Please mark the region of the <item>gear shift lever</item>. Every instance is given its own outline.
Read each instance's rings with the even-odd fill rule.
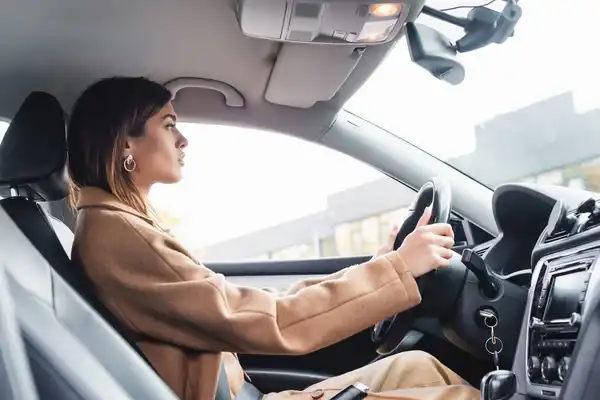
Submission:
[[[482,379],[480,388],[481,396],[481,400],[509,400],[516,392],[516,376],[512,371],[502,370],[496,370],[489,373]]]

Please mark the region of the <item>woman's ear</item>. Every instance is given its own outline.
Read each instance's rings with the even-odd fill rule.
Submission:
[[[124,149],[122,156],[124,158],[125,158],[131,154],[132,145],[129,139],[126,139]]]

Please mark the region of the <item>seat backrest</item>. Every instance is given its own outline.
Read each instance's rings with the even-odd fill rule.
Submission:
[[[67,196],[67,186],[65,175],[66,159],[66,138],[64,114],[57,100],[46,93],[35,92],[28,97],[11,123],[0,146],[0,194],[7,198],[0,200],[0,207],[20,234],[31,246],[26,251],[13,247],[5,247],[14,265],[21,267],[25,263],[31,268],[29,278],[22,275],[22,271],[14,271],[20,283],[46,302],[60,323],[65,327],[86,347],[133,398],[171,400],[176,398],[173,393],[153,370],[127,330],[103,305],[97,298],[92,284],[82,267],[72,262],[65,251],[73,234],[62,231],[60,241],[47,215],[37,202],[58,200]],[[44,153],[36,154],[37,159],[30,158],[29,143],[39,143],[44,140]],[[43,166],[32,167],[24,163],[23,158]],[[24,122],[20,118],[32,118],[38,123]],[[11,151],[3,151],[4,143],[10,143]],[[22,168],[11,167],[11,159]],[[35,113],[37,109],[43,109],[39,116]],[[4,229],[4,223],[0,223],[0,228]]]
[[[0,263],[0,399],[7,400],[38,400],[37,393],[21,334],[15,311],[15,307],[8,283],[3,264]]]
[[[93,400],[114,399],[133,400],[133,397],[129,395],[107,370],[103,367],[89,350],[55,317],[53,310],[41,301],[35,295],[24,288],[9,272],[8,277],[10,292],[14,300],[16,313],[26,347],[29,360],[38,391],[40,400]],[[6,265],[11,266],[14,261],[3,255]]]

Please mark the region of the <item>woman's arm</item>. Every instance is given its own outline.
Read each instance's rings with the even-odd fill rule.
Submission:
[[[282,296],[274,296],[263,290],[234,285],[226,281],[224,277],[195,262],[174,240],[128,214],[94,210],[86,214],[88,226],[94,226],[95,237],[91,240],[79,240],[80,245],[76,250],[106,305],[135,331],[175,345],[210,351],[228,351],[267,354],[299,354],[308,353],[341,340],[369,327],[379,320],[414,306],[420,302],[420,295],[413,277],[400,255],[393,252],[361,265],[350,267],[318,283],[307,285]]]
[[[322,282],[329,279],[336,279],[343,275],[351,266],[343,269],[332,274],[327,275],[318,277],[309,278],[302,280],[298,281],[293,284],[288,288],[284,290],[279,290],[272,288],[264,288],[262,289],[272,294],[278,296],[292,295],[303,289],[308,287]]]

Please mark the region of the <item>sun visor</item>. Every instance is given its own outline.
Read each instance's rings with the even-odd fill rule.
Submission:
[[[266,88],[265,99],[271,103],[300,108],[310,108],[317,102],[330,100],[338,91],[361,59],[364,49],[359,47],[347,46],[308,46],[300,44],[286,43],[282,47],[279,53]]]

